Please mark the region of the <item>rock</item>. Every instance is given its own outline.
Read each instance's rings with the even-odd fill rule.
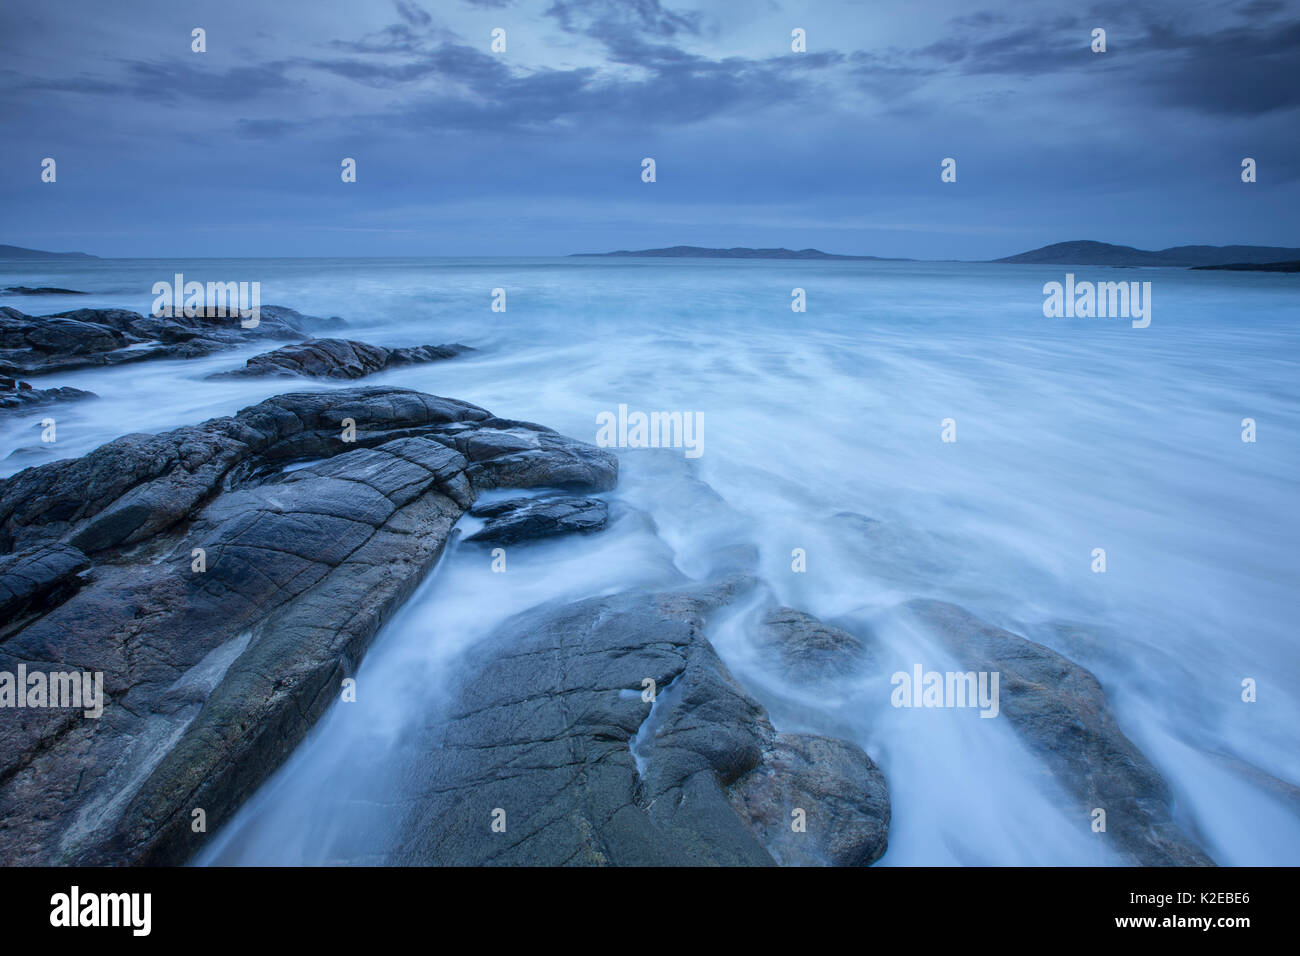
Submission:
[[[424,363],[451,358],[474,349],[459,344],[390,349],[350,340],[327,338],[284,347],[248,359],[243,369],[216,374],[209,377],[236,377],[270,375],[296,375],[312,377],[355,379],[393,367]]]
[[[32,317],[10,307],[0,307],[0,375],[13,376],[38,372],[57,372],[96,366],[108,366],[160,358],[193,358],[244,345],[260,339],[300,340],[311,337],[312,330],[337,327],[343,320],[307,316],[284,306],[260,306],[258,326],[246,329],[240,326],[239,316],[145,316],[123,309],[80,309],[48,316]]]
[[[498,419],[475,405],[397,388],[355,388],[329,392],[281,395],[227,417],[157,435],[127,435],[84,456],[28,469],[0,482],[0,551],[17,574],[5,600],[38,613],[0,643],[0,671],[103,672],[105,707],[99,720],[69,708],[0,709],[0,864],[176,864],[189,859],[207,837],[191,830],[191,809],[202,806],[214,832],[286,757],[340,691],[378,630],[434,565],[458,518],[475,502],[475,473],[499,488],[516,473],[539,485],[548,477],[608,487],[616,480],[617,462],[610,454],[543,429]],[[459,449],[484,432],[536,437],[527,451],[469,461]],[[60,589],[82,565],[78,552],[94,564],[77,589]],[[343,420],[356,422],[356,441],[345,443]],[[286,464],[317,459],[312,465],[285,472]]]
[[[89,293],[72,290],[50,287],[40,287],[10,286],[3,290],[4,294],[17,295],[85,295]]]
[[[0,411],[18,410],[61,402],[79,401],[98,397],[95,393],[67,386],[41,390],[34,388],[28,383],[6,378],[0,378]]]
[[[775,862],[865,864],[878,859],[885,849],[889,815],[885,781],[866,755],[849,743],[775,732],[761,707],[736,684],[704,635],[704,616],[748,586],[739,578],[709,590],[695,586],[659,593],[630,592],[524,612],[472,650],[449,691],[449,705],[414,745],[419,754],[410,773],[416,793],[397,828],[391,859],[402,864],[477,865],[770,865]],[[806,811],[807,832],[786,835],[791,819],[791,804]],[[506,832],[491,832],[493,812],[505,810]],[[643,680],[655,681],[655,701],[642,701]]]
[[[573,533],[590,533],[604,528],[608,518],[608,507],[603,500],[583,496],[562,495],[530,498],[513,498],[476,505],[470,512],[471,516],[487,519],[486,525],[479,531],[467,537],[466,541],[496,545],[507,545],[522,541]]]
[[[776,607],[765,612],[758,629],[755,644],[788,678],[798,683],[805,684],[846,677],[865,666],[869,660],[866,645],[845,630],[826,625],[812,615],[787,607]]]
[[[1041,758],[1054,777],[1074,799],[1079,821],[1090,821],[1093,807],[1106,810],[1106,838],[1120,854],[1138,865],[1213,865],[1209,857],[1173,823],[1169,788],[1159,773],[1120,729],[1093,674],[1046,647],[983,622],[957,606],[934,600],[914,600],[904,605],[966,669],[1000,673],[999,710],[1033,752]]]

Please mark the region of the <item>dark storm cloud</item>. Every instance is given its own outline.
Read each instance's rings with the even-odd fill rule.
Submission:
[[[1237,11],[1247,22],[1239,22],[1230,6],[1224,5],[1211,28],[1180,27],[1180,10],[1155,11],[1128,4],[1101,4],[1082,14],[1017,23],[1001,11],[983,10],[951,19],[948,36],[897,59],[891,69],[900,70],[903,59],[920,66],[928,64],[969,76],[985,75],[1027,78],[1108,69],[1123,75],[1113,87],[1127,97],[1153,98],[1161,102],[1212,115],[1238,114],[1253,115],[1300,106],[1300,83],[1286,79],[1300,76],[1300,22],[1293,7],[1283,18],[1274,16],[1289,8],[1279,0],[1257,0]],[[1103,61],[1090,54],[1089,45],[1093,27],[1107,29],[1107,52]]]

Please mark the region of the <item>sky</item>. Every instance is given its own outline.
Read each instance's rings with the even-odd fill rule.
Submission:
[[[202,0],[0,0],[0,243],[105,256],[540,256],[678,245],[816,248],[835,253],[941,259],[990,259],[1058,241],[1091,239],[1153,249],[1186,244],[1300,245],[1300,2],[982,0],[682,0]],[[342,182],[342,159],[356,160],[356,182]],[[1245,157],[1256,160],[1256,183],[1240,179]],[[955,159],[956,182],[941,181],[941,162]],[[42,182],[42,160],[55,159],[56,182]],[[1106,52],[1092,52],[1094,29],[1106,30]],[[206,52],[192,50],[195,28],[205,30]],[[646,157],[655,159],[655,182],[641,179]],[[792,50],[795,29],[805,31],[806,50]],[[505,51],[492,50],[496,29],[504,30]]]

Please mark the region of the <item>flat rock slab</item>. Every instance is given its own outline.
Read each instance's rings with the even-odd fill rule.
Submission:
[[[575,533],[589,533],[604,529],[608,519],[608,506],[604,500],[584,496],[561,495],[511,499],[477,504],[470,511],[471,516],[487,519],[481,530],[467,537],[467,541],[493,545],[506,545],[524,541]]]
[[[272,375],[300,376],[322,378],[356,379],[390,368],[449,359],[474,349],[461,344],[433,345],[391,349],[352,340],[325,338],[280,348],[248,359],[244,368],[214,375],[209,377],[242,377]]]
[[[291,752],[354,672],[375,633],[434,565],[455,523],[485,487],[560,485],[607,491],[617,480],[617,461],[606,452],[537,426],[499,419],[475,405],[396,388],[354,388],[341,391],[280,395],[228,417],[158,435],[127,435],[84,456],[25,470],[0,483],[0,582],[0,600],[27,616],[0,644],[0,671],[97,672],[103,674],[104,712],[97,720],[69,707],[0,709],[0,864],[175,864],[189,859],[207,836],[191,831],[192,811],[202,809],[213,833]],[[311,461],[286,473],[286,464]]]
[[[415,789],[390,857],[398,863],[473,865],[771,865],[775,863],[864,865],[878,859],[886,847],[889,807],[885,780],[868,756],[852,744],[819,736],[776,734],[763,709],[735,682],[703,633],[707,613],[734,599],[746,582],[738,579],[713,588],[650,593],[631,592],[525,612],[472,651],[450,696],[446,711],[425,728],[419,743],[421,757],[411,774]],[[647,679],[654,681],[654,701],[643,700]],[[493,821],[504,819],[504,831],[493,831]]]

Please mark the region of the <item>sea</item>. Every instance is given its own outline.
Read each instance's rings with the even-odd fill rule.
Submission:
[[[1119,858],[1050,780],[1009,723],[962,709],[894,707],[891,673],[956,667],[900,607],[913,598],[936,598],[1068,656],[1096,674],[1122,729],[1159,769],[1173,792],[1175,819],[1220,865],[1300,863],[1300,277],[1286,274],[944,262],[609,258],[43,260],[0,263],[0,286],[56,286],[89,296],[0,296],[0,304],[38,315],[90,306],[150,311],[157,281],[260,282],[260,301],[347,321],[336,334],[388,347],[460,342],[476,350],[448,361],[384,372],[357,383],[207,378],[281,342],[193,358],[29,377],[35,387],[77,386],[99,399],[0,415],[0,475],[90,450],[128,432],[157,432],[233,413],[277,393],[388,383],[461,399],[595,443],[603,414],[680,412],[699,423],[698,449],[618,447],[621,475],[606,531],[510,548],[508,572],[494,573],[485,549],[457,542],[373,644],[357,675],[357,702],[335,704],[285,763],[230,820],[218,821],[198,864],[382,863],[405,783],[389,758],[443,704],[464,653],[512,615],[546,602],[670,585],[707,574],[710,557],[729,547],[756,549],[760,587],[710,623],[708,636],[735,677],[768,708],[778,729],[850,736],[883,769],[893,814],[884,865],[1109,865]],[[780,603],[846,629],[873,647],[880,666],[832,692],[814,692],[770,672],[752,640],[757,617]],[[1045,317],[1045,285],[1070,273],[1077,282],[1150,282],[1150,324],[1138,329],[1128,318]],[[45,418],[56,421],[56,441],[42,441]]]

